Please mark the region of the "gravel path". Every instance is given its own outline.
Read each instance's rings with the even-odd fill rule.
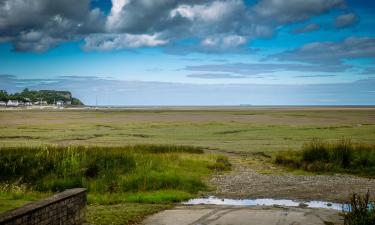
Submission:
[[[375,179],[370,179],[347,175],[314,175],[310,176],[302,175],[297,175],[286,173],[282,175],[275,175],[261,174],[239,162],[241,156],[235,156],[231,153],[229,156],[233,165],[233,171],[227,174],[214,176],[210,181],[212,185],[217,187],[216,191],[210,194],[221,197],[232,198],[269,198],[284,199],[307,200],[317,200],[337,202],[344,202],[348,200],[351,193],[366,193],[369,189],[373,199],[375,194]]]

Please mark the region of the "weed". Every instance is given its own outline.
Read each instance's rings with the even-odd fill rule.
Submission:
[[[361,196],[357,194],[353,193],[350,200],[349,205],[349,210],[348,212],[344,212],[344,224],[347,225],[366,225],[375,224],[375,205],[369,201],[370,197],[369,191],[363,196]]]

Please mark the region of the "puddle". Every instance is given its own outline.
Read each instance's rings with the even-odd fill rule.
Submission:
[[[218,205],[241,206],[271,206],[275,205],[284,206],[302,206],[310,208],[320,208],[338,210],[342,211],[343,209],[347,212],[348,205],[336,203],[320,201],[299,201],[280,199],[266,199],[268,198],[260,199],[225,199],[219,198],[212,196],[205,198],[201,198],[191,199],[181,203],[188,205],[201,205],[199,204],[208,205]]]

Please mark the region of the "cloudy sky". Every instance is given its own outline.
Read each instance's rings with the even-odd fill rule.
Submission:
[[[68,90],[88,104],[95,104],[96,95],[102,105],[234,105],[239,104],[306,105],[375,104],[375,1],[365,0],[164,0],[0,0],[0,88],[12,92],[27,87],[33,89],[55,89]]]

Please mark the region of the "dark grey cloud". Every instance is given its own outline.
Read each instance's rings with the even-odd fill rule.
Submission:
[[[196,73],[192,74],[187,75],[187,77],[192,78],[210,79],[237,79],[246,78],[246,76],[238,75],[229,74],[221,73]]]
[[[259,74],[279,72],[280,71],[287,71],[310,72],[340,72],[347,69],[352,68],[347,65],[330,65],[322,67],[323,66],[317,65],[291,64],[286,64],[264,63],[229,63],[225,64],[214,64],[191,66],[187,66],[183,69],[190,71],[209,72],[232,73],[247,76],[254,76]]]
[[[0,37],[5,38],[13,42],[15,50],[22,51],[44,51],[57,45],[62,42],[76,39],[80,35],[89,32],[96,32],[100,31],[101,25],[102,13],[97,9],[90,10],[90,0],[83,0],[79,1],[71,0],[57,0],[53,1],[47,0],[0,0]]]
[[[306,26],[294,29],[292,32],[296,34],[305,33],[312,32],[320,29],[320,25],[316,24],[310,24],[306,25]]]
[[[22,51],[44,51],[54,47],[63,42],[74,40],[84,40],[83,48],[87,50],[106,51],[152,46],[167,45],[166,51],[175,54],[184,54],[192,52],[203,52],[208,53],[219,52],[230,52],[242,53],[247,44],[251,41],[258,38],[269,38],[274,35],[278,26],[282,24],[302,21],[340,7],[344,5],[344,0],[260,0],[254,5],[246,5],[243,0],[187,0],[183,1],[173,0],[112,0],[112,8],[108,14],[103,13],[100,9],[90,9],[91,0],[54,0],[0,0],[0,42],[8,41],[12,42],[15,50]],[[174,47],[179,45],[179,41],[191,38],[198,41],[190,46]]]
[[[337,28],[344,28],[349,27],[355,25],[358,21],[359,20],[357,15],[354,13],[349,13],[347,14],[341,15],[336,18],[334,22],[334,26]]]
[[[262,0],[254,7],[254,11],[264,19],[267,20],[272,20],[277,22],[280,24],[302,21],[310,18],[314,16],[322,14],[336,8],[341,8],[345,6],[345,0]]]
[[[340,42],[318,42],[310,43],[298,48],[291,50],[286,51],[270,56],[270,58],[277,59],[281,61],[290,61],[310,63],[318,65],[324,65],[324,67],[339,66],[337,67],[343,66],[343,60],[348,59],[373,58],[375,57],[375,38],[365,37],[359,38],[355,37],[351,37],[344,40]]]
[[[94,106],[97,95],[99,104],[108,105],[125,105],[129,106],[134,105],[237,105],[242,104],[265,105],[346,105],[353,104],[358,105],[362,104],[375,105],[375,79],[368,79],[345,83],[323,84],[299,84],[293,85],[271,84],[219,84],[211,85],[155,82],[127,81],[111,79],[96,79],[88,78],[83,82],[78,82],[73,79],[63,79],[59,78],[52,82],[49,79],[44,82],[41,78],[39,82],[31,82],[27,79],[23,79],[12,76],[4,76],[0,75],[0,89],[4,89],[11,92],[19,91],[26,87],[34,90],[47,89],[64,90],[71,91],[73,95],[81,99],[86,104]],[[24,86],[13,86],[18,83],[24,83]],[[2,81],[8,81],[7,85]]]

